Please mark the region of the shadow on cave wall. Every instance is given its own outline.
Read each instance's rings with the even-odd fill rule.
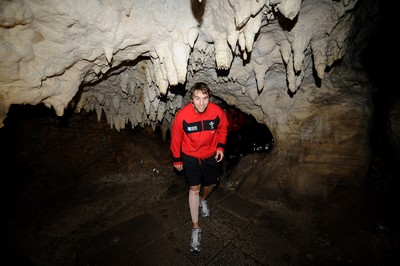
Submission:
[[[372,97],[374,107],[370,130],[369,134],[370,138],[372,158],[367,179],[367,188],[376,205],[375,209],[378,219],[379,229],[385,231],[400,234],[399,226],[400,220],[400,212],[398,212],[400,205],[400,195],[398,192],[400,188],[400,155],[394,148],[390,141],[390,134],[398,135],[398,132],[390,132],[389,127],[389,116],[391,109],[396,103],[400,101],[400,92],[396,83],[396,79],[395,68],[391,67],[392,63],[392,52],[398,49],[396,44],[392,42],[388,42],[384,41],[390,33],[390,30],[395,23],[395,9],[386,4],[382,1],[376,1],[382,15],[377,22],[379,26],[375,28],[372,38],[361,55],[361,62],[368,74],[371,84],[374,89]]]

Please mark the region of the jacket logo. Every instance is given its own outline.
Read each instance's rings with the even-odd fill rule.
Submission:
[[[188,132],[196,131],[197,130],[197,126],[192,126],[187,128]]]
[[[209,123],[210,129],[213,130],[214,128],[214,122],[212,121],[210,122]]]

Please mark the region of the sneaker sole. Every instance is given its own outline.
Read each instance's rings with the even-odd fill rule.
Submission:
[[[200,252],[201,250],[201,248],[190,248],[190,251],[193,252]]]
[[[202,210],[201,205],[200,207],[200,212],[201,216],[205,218],[205,217],[209,217],[210,216],[210,212],[207,214],[205,214]]]

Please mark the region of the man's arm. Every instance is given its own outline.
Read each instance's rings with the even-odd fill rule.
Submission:
[[[173,122],[172,127],[171,141],[170,148],[172,153],[173,161],[173,166],[180,172],[183,168],[183,164],[181,156],[181,149],[183,134],[183,130],[182,123],[179,118],[180,117],[176,116]]]
[[[215,158],[217,162],[219,162],[223,160],[224,156],[224,152],[227,139],[228,129],[228,125],[229,125],[227,117],[224,111],[221,108],[220,118],[220,122],[218,126],[217,133],[217,149]]]

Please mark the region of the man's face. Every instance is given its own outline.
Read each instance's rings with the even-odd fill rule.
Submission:
[[[209,95],[203,93],[202,91],[198,90],[193,92],[195,93],[194,94],[192,100],[193,105],[195,109],[198,113],[203,113],[206,109],[208,105],[209,101]]]

